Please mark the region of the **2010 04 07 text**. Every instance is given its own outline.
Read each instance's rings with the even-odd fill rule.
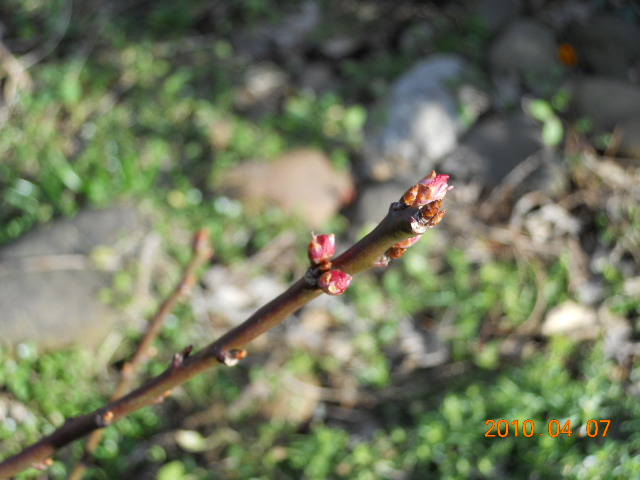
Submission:
[[[523,421],[515,420],[510,421],[503,419],[497,420],[489,419],[485,423],[488,427],[484,437],[507,437],[508,435],[530,437],[547,435],[553,437],[564,435],[568,437],[574,436],[581,437],[606,437],[610,426],[611,420],[607,419],[599,420],[592,419],[580,426],[579,430],[573,431],[571,425],[571,420],[561,421],[557,419],[550,419],[541,430],[536,428],[536,421],[529,419]]]

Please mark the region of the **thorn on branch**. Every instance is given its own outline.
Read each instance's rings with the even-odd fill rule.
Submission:
[[[241,349],[230,349],[232,350],[219,352],[216,356],[217,360],[221,363],[229,367],[237,365],[241,359],[245,359],[248,354],[247,350]]]

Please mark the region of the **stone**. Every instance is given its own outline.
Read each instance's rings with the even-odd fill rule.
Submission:
[[[616,133],[620,135],[620,142],[617,147],[617,153],[622,156],[625,156],[636,159],[640,159],[640,112],[637,118],[623,120],[617,125]]]
[[[540,245],[545,245],[558,238],[567,236],[576,237],[579,235],[582,225],[580,221],[569,213],[566,209],[555,203],[550,203],[532,211],[524,216],[524,226],[532,241]]]
[[[275,111],[288,83],[288,76],[274,64],[269,62],[262,62],[248,68],[245,74],[244,85],[235,91],[234,98],[237,107],[244,110],[249,110],[262,114]]]
[[[332,89],[337,89],[339,86],[339,82],[334,73],[331,66],[328,62],[311,62],[307,64],[300,74],[298,82],[301,89],[309,89],[317,93],[322,93]]]
[[[291,5],[291,8],[281,12],[274,18],[266,18],[253,24],[245,24],[233,31],[230,36],[234,49],[235,57],[244,60],[257,61],[271,59],[276,55],[289,63],[301,64],[303,52],[307,49],[315,31],[322,20],[322,12],[317,2],[310,0]],[[229,12],[219,13],[220,18],[224,18]],[[221,9],[227,4],[223,3]]]
[[[491,46],[489,52],[489,63],[492,77],[499,83],[505,78],[516,77],[535,92],[542,90],[552,82],[554,72],[562,73],[562,68],[557,58],[557,47],[553,31],[542,23],[527,19],[518,19],[511,22],[507,28],[500,34]]]
[[[472,3],[472,7],[474,12],[479,18],[487,30],[492,33],[496,32],[522,11],[523,5],[522,0],[481,0]]]
[[[454,55],[442,54],[432,56],[420,62],[396,81],[386,104],[378,108],[382,115],[374,112],[373,119],[367,127],[364,151],[366,162],[364,177],[378,181],[384,181],[393,178],[407,181],[423,175],[433,169],[436,161],[448,153],[456,146],[458,137],[468,127],[459,114],[462,109],[457,92],[470,84],[462,78],[469,73],[470,66],[463,58]],[[469,88],[464,93],[469,97]]]
[[[544,145],[541,138],[541,127],[521,112],[510,114],[498,114],[484,118],[470,129],[468,133],[462,139],[458,148],[443,160],[440,170],[454,176],[456,180],[466,182],[474,181],[490,187],[498,185],[514,168],[533,155],[543,154]]]
[[[272,28],[272,37],[274,42],[284,55],[288,54],[293,50],[298,49],[305,45],[309,40],[312,33],[320,23],[322,18],[320,7],[314,0],[307,0],[296,6],[296,11],[290,13],[284,17],[281,24]]]
[[[607,77],[597,77],[593,76],[583,78],[572,87],[572,99],[570,109],[571,116],[576,119],[585,118],[591,122],[595,131],[600,132],[607,131],[611,132],[621,120],[640,118],[640,87],[624,81]]]
[[[575,340],[585,340],[597,338],[600,333],[600,327],[598,321],[597,314],[594,309],[581,305],[572,301],[566,301],[551,310],[547,315],[544,321],[541,329],[541,333],[546,336],[563,335]]]
[[[621,364],[627,364],[632,357],[638,354],[640,345],[633,337],[634,330],[627,319],[615,313],[605,304],[598,309],[598,318],[603,330],[603,351],[607,357],[615,359]]]
[[[607,77],[586,77],[575,83],[572,89],[572,99],[569,112],[570,117],[575,120],[586,119],[590,122],[594,133],[615,133],[618,137],[619,143],[615,153],[635,158],[640,158],[640,87],[631,83]]]
[[[632,22],[611,14],[594,16],[587,23],[576,25],[569,29],[567,36],[569,41],[577,51],[579,64],[596,75],[604,75],[624,80],[629,80],[633,70],[637,67],[640,60],[640,27]]]
[[[97,269],[89,257],[99,248],[110,249],[116,257],[131,254],[144,235],[145,228],[143,220],[137,211],[130,207],[121,206],[102,210],[85,210],[72,219],[60,219],[29,233],[0,249],[0,343],[14,347],[22,342],[31,341],[41,350],[55,350],[77,344],[89,348],[95,348],[117,324],[118,313],[99,299],[99,290],[111,286],[111,273]]]
[[[311,228],[319,228],[339,211],[342,207],[350,202],[354,195],[354,185],[349,173],[335,168],[325,153],[314,149],[291,150],[273,161],[247,161],[230,170],[215,186],[220,193],[240,200],[250,213],[259,213],[269,206],[277,206],[290,215],[299,215]]]
[[[399,201],[401,197],[411,185],[411,183],[392,181],[369,184],[362,187],[359,191],[351,213],[352,223],[358,230],[364,226],[374,226],[382,220],[388,212],[391,203]],[[414,185],[421,177],[417,177],[413,181]],[[359,232],[351,232],[355,235]]]

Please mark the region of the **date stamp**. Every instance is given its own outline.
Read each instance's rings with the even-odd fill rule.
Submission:
[[[606,437],[611,421],[607,419],[599,420],[588,420],[585,425],[575,432],[572,428],[570,419],[563,422],[562,424],[560,420],[552,419],[547,422],[539,422],[537,423],[533,420],[527,419],[521,422],[518,420],[509,421],[504,419],[496,420],[490,419],[485,422],[488,428],[484,437],[493,437],[522,436],[526,437],[543,436],[557,437],[562,435],[569,437],[575,436],[580,437]]]

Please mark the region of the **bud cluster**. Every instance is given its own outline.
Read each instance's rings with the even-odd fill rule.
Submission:
[[[335,253],[335,238],[334,234],[324,235],[317,235],[312,232],[312,238],[308,248],[308,256],[311,264],[312,270],[316,275],[320,274],[315,283],[317,287],[323,290],[327,294],[335,296],[344,293],[351,282],[352,276],[339,270],[331,269],[331,260]]]
[[[449,175],[436,175],[434,170],[415,185],[406,191],[396,206],[397,209],[416,207],[420,210],[411,220],[411,228],[417,235],[408,239],[398,242],[385,252],[375,266],[386,266],[391,259],[399,258],[406,253],[406,249],[417,243],[425,231],[437,225],[443,218],[445,210],[439,211],[446,193],[454,187],[448,185]]]

